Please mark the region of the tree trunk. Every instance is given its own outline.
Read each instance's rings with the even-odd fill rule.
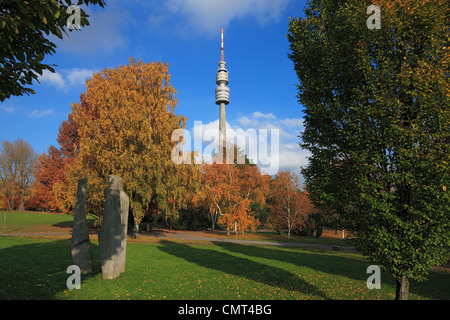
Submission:
[[[9,199],[8,205],[11,211],[14,211],[15,209],[15,200],[13,196],[11,196],[10,201]]]
[[[19,210],[22,211],[24,211],[24,191],[23,189],[21,190],[20,199]]]
[[[409,286],[409,280],[406,276],[402,275],[399,279],[396,279],[396,300],[408,300]]]
[[[136,239],[138,237],[139,231],[139,224],[136,219],[134,219],[134,223],[132,235],[131,234],[132,238]]]
[[[14,210],[13,209],[11,206],[11,204],[9,199],[7,196],[6,200],[8,208],[7,210],[10,211]]]
[[[288,228],[288,239],[290,239],[290,236],[291,230],[292,229]]]

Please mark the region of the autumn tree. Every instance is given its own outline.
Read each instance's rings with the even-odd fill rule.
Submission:
[[[61,159],[63,167],[62,175],[54,181],[52,188],[53,194],[57,203],[58,208],[65,213],[72,213],[75,206],[75,199],[74,194],[76,194],[77,184],[71,183],[69,174],[78,152],[79,139],[78,126],[75,122],[71,113],[69,113],[67,119],[60,124],[57,140],[61,154]],[[80,96],[80,102],[82,106],[87,106],[86,96],[82,93]],[[88,196],[88,203],[92,201]]]
[[[212,163],[203,163],[201,181],[203,189],[197,195],[199,205],[203,206],[210,213],[212,226],[214,230],[216,222],[226,228],[228,232],[233,229],[236,221],[242,232],[249,229],[254,229],[259,223],[250,207],[252,203],[263,206],[269,190],[269,183],[270,177],[261,174],[257,166],[249,163],[248,159],[243,156],[244,162],[237,161],[241,152],[234,146],[227,146],[227,150],[232,152],[228,158],[231,163],[227,163],[226,159],[230,152],[224,151],[218,154],[222,159],[213,158]]]
[[[309,200],[307,191],[302,189],[297,175],[290,171],[282,171],[273,179],[271,186],[271,204],[269,207],[271,215],[270,220],[277,228],[287,228],[288,234],[288,238],[290,238],[291,232],[294,228],[298,228],[304,223],[311,212],[312,207]]]
[[[59,147],[51,145],[46,152],[40,155],[34,170],[33,197],[35,209],[40,210],[47,210],[68,213],[73,209],[75,202],[73,195],[74,190],[68,179],[68,172],[76,156],[78,143],[79,143],[78,126],[74,123],[72,114],[70,112],[67,120],[63,121],[59,128],[57,140]],[[80,99],[82,105],[86,105],[86,99],[85,95],[81,95]]]
[[[298,97],[305,114],[305,129],[301,135],[302,147],[312,152],[308,164],[302,171],[313,201],[339,217],[353,233],[351,241],[358,251],[366,255],[372,263],[393,275],[397,281],[396,299],[407,299],[410,279],[425,280],[431,267],[447,262],[450,242],[450,137],[449,34],[449,8],[447,0],[339,0],[311,0],[305,10],[306,17],[291,19],[289,26],[290,55],[299,79]],[[373,4],[379,6],[381,14],[381,29],[368,29],[366,9]]]
[[[64,164],[62,158],[62,152],[57,148],[51,145],[46,152],[40,155],[34,170],[34,174],[35,180],[33,184],[33,198],[35,205],[35,210],[54,211],[52,212],[60,211],[53,193],[53,186],[54,182],[63,178],[64,174]]]
[[[14,209],[14,201],[16,197],[19,197],[19,210],[24,210],[24,200],[26,192],[28,191],[33,178],[33,170],[37,160],[37,153],[35,152],[30,144],[21,139],[17,139],[12,143],[8,141],[3,141],[0,150],[0,172],[1,186],[3,195],[6,200],[9,211]]]
[[[8,141],[2,141],[0,153],[0,189],[2,200],[6,202],[6,206],[7,210],[14,210],[14,200],[18,192],[17,174],[16,170],[14,156],[15,158],[13,144]]]
[[[183,195],[186,191],[191,174],[189,166],[175,164],[171,158],[171,152],[177,142],[171,141],[172,132],[177,129],[184,129],[186,117],[174,113],[177,102],[175,89],[171,86],[168,65],[160,62],[146,63],[130,58],[130,64],[111,69],[107,68],[93,75],[91,79],[86,81],[87,89],[86,93],[87,105],[72,103],[72,112],[74,121],[78,127],[79,141],[77,154],[69,173],[72,183],[81,178],[87,178],[91,189],[90,196],[97,204],[101,204],[108,175],[113,174],[123,177],[124,190],[130,198],[130,209],[133,214],[136,228],[144,215],[152,210],[159,210],[168,218],[175,217],[182,203]],[[102,218],[102,205],[95,207],[89,206],[90,211]]]

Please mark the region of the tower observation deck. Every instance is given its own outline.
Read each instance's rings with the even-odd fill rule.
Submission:
[[[216,75],[216,82],[218,86],[215,89],[215,96],[216,100],[215,102],[219,107],[219,146],[226,146],[226,127],[225,110],[225,106],[229,104],[229,89],[227,86],[229,82],[229,77],[228,72],[226,68],[226,63],[224,60],[223,32],[222,28],[221,35],[221,59],[219,63],[219,68]]]

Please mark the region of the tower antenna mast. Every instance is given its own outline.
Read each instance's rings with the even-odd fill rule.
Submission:
[[[221,30],[221,61],[224,61],[224,51],[223,36],[223,27]]]

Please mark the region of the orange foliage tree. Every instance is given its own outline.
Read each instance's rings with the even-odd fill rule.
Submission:
[[[201,191],[197,193],[197,203],[206,209],[210,214],[213,230],[216,223],[226,228],[228,232],[234,228],[235,221],[237,222],[238,228],[242,233],[246,230],[255,228],[259,223],[250,207],[251,203],[257,203],[263,206],[269,191],[269,176],[262,175],[257,166],[248,163],[240,164],[236,163],[237,148],[228,146],[228,150],[234,150],[235,159],[234,163],[228,164],[224,161],[220,162],[215,160],[211,163],[204,163],[202,166],[202,175],[201,179],[202,187]]]
[[[269,209],[271,213],[270,220],[274,225],[276,227],[282,229],[287,228],[288,232],[288,238],[290,238],[291,232],[294,229],[299,227],[305,223],[306,219],[311,212],[312,206],[309,200],[308,194],[306,190],[302,190],[299,181],[298,176],[290,171],[282,171],[274,179],[271,186],[271,202]]]
[[[48,148],[47,153],[40,155],[34,170],[34,179],[32,197],[28,207],[39,210],[47,210],[67,213],[71,212],[74,206],[73,194],[74,190],[68,179],[68,170],[75,158],[79,139],[78,132],[78,127],[74,121],[72,114],[69,114],[67,120],[62,122],[60,126],[57,140],[60,148],[58,148],[52,145]],[[86,98],[83,94],[81,97],[82,104],[86,106]]]
[[[52,144],[48,149],[47,153],[44,153],[38,157],[38,162],[35,168],[34,173],[35,180],[33,184],[33,196],[32,196],[35,208],[34,209],[49,211],[61,211],[57,205],[57,201],[53,193],[53,186],[55,182],[64,179],[65,175],[64,168],[64,162],[61,151]]]
[[[106,188],[108,175],[113,174],[123,177],[124,190],[130,198],[130,209],[135,221],[135,230],[145,214],[154,211],[163,213],[166,218],[175,220],[192,176],[195,168],[183,164],[177,165],[171,160],[171,151],[177,143],[170,139],[174,130],[185,128],[186,117],[173,113],[177,103],[176,90],[171,86],[167,63],[145,63],[131,59],[129,65],[117,67],[113,69],[107,68],[93,75],[91,79],[86,81],[87,90],[86,95],[87,105],[72,103],[72,111],[75,122],[78,126],[79,142],[77,155],[68,174],[74,185],[76,179],[87,178],[89,182],[88,190],[91,203],[88,203],[88,212],[96,214],[101,222],[102,214],[103,189]]]

